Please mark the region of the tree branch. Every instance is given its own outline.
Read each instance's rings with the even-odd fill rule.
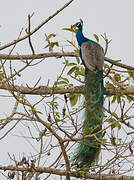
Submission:
[[[34,54],[20,55],[14,55],[0,54],[0,59],[13,60],[17,60],[26,59],[24,60],[39,59],[52,57],[61,58],[62,56],[67,57],[65,56],[75,57],[79,56],[79,54],[74,52],[52,52],[50,53],[44,53],[36,54],[32,55]]]
[[[47,53],[33,54],[29,55],[31,54],[23,55],[14,55],[0,54],[0,59],[13,60],[19,60],[26,59],[24,60],[39,59],[53,57],[59,58],[64,57],[78,57],[79,55],[79,53],[73,52],[53,52],[51,53]],[[105,57],[104,61],[105,59],[105,61],[117,66],[127,69],[132,70],[134,70],[134,67],[121,63],[119,63],[119,60],[113,60],[109,58]]]
[[[32,168],[34,169],[30,168],[26,167],[27,168],[22,167],[18,168],[19,167],[9,166],[0,166],[0,170],[7,171],[7,170],[12,171],[30,172],[35,171],[35,172],[39,172],[40,174],[45,173],[53,174],[62,176],[66,176],[66,172],[67,171],[58,169],[52,168],[44,168],[46,167]],[[123,180],[121,179],[126,180],[133,180],[134,178],[134,176],[130,176],[116,175],[104,175],[106,174],[101,175],[85,173],[85,175],[83,176],[81,176],[79,172],[73,171],[71,171],[70,174],[71,177],[75,177],[82,178],[82,177],[92,179],[101,180]]]
[[[62,7],[50,16],[38,26],[33,30],[29,33],[31,34],[26,34],[26,35],[18,39],[6,44],[2,46],[0,46],[0,50],[6,49],[7,48],[21,41],[22,41],[30,36],[36,32],[44,25],[58,14],[64,9],[71,4],[74,0],[71,0],[69,1]]]
[[[18,92],[22,94],[37,95],[45,95],[58,94],[75,93],[83,93],[83,86],[71,86],[73,85],[64,86],[53,88],[54,87],[41,86],[34,88],[32,88],[24,86],[16,86],[18,85],[12,86],[10,84],[10,86],[6,84],[0,84],[0,89],[2,89],[12,91]],[[105,88],[104,93],[106,95],[112,95],[121,94],[130,95],[134,95],[134,87],[129,87],[125,88],[125,86],[123,89],[119,88],[115,87],[117,88],[108,87],[110,88]]]

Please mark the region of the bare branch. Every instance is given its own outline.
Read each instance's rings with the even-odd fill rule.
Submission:
[[[12,91],[18,92],[22,94],[37,95],[45,95],[58,94],[75,93],[83,93],[83,86],[71,86],[73,85],[64,86],[53,88],[54,87],[41,86],[34,88],[32,88],[24,86],[20,86],[14,85],[16,86],[10,86],[12,85],[9,86],[5,84],[0,84],[0,89],[2,89]],[[109,88],[105,88],[104,94],[107,95],[114,95],[122,93],[122,94],[129,95],[134,95],[134,87],[124,87],[123,91],[122,88],[116,87],[117,88],[107,87]]]
[[[80,175],[80,173],[75,171],[71,171],[70,174],[71,177],[78,177],[78,176],[82,178],[82,177],[91,179],[106,180],[122,180],[120,179],[127,180],[133,180],[134,178],[134,176],[130,176],[116,175],[107,175],[105,174],[101,175],[85,173],[85,175],[84,176]],[[66,176],[66,173],[68,173],[64,170],[62,170],[54,168],[49,168],[41,167],[39,168],[35,168],[33,169],[35,172],[39,172],[40,174],[45,173],[55,174],[58,175],[62,176]],[[32,169],[31,168],[20,168],[12,166],[0,166],[0,169],[4,171],[10,170],[11,171],[29,172],[32,172]]]
[[[33,30],[29,33],[31,34],[27,34],[21,38],[18,39],[4,45],[5,46],[0,46],[0,50],[6,49],[7,48],[21,41],[22,41],[30,36],[36,32],[44,25],[58,14],[64,9],[71,4],[74,0],[69,0],[71,1],[67,1],[69,2],[67,3],[62,7],[50,16],[38,26]]]
[[[30,36],[31,32],[31,17],[33,16],[28,15],[28,30],[27,34],[29,35],[28,40],[29,40],[29,44],[33,54],[34,56],[35,52],[31,41],[31,34]],[[33,15],[33,14],[32,13],[32,15]]]
[[[44,53],[36,54],[32,55],[34,54],[28,55],[30,54],[24,55],[14,55],[0,54],[0,59],[13,60],[18,60],[23,59],[27,60],[34,59],[40,59],[52,57],[60,58],[63,57],[79,57],[79,53],[73,52],[53,52],[51,53]],[[118,62],[122,60],[115,60],[105,57],[105,61],[117,66],[118,66],[125,69],[134,70],[134,67]]]

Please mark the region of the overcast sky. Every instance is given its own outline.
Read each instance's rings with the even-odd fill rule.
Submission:
[[[134,15],[134,0],[75,0],[71,5],[49,22],[37,33],[33,37],[33,42],[37,53],[44,52],[44,41],[42,37],[46,33],[55,33],[64,37],[70,38],[70,34],[63,31],[62,28],[70,26],[78,21],[81,17],[84,22],[84,33],[87,38],[94,39],[93,34],[95,33],[99,35],[106,32],[108,36],[112,41],[109,48],[107,56],[111,58],[116,60],[121,59],[123,63],[134,66],[134,44],[133,46],[134,38],[133,34],[134,30],[134,21],[133,23]],[[27,23],[27,18],[28,14],[32,14],[34,11],[34,15],[32,19],[32,27],[37,26],[49,16],[51,15],[58,9],[68,1],[66,0],[20,0],[5,0],[1,1],[0,10],[0,41],[2,45],[13,40],[17,38],[22,26],[25,30]],[[48,66],[48,72],[43,72],[43,68],[39,73],[37,69],[37,71],[33,76],[33,78],[38,79],[37,74],[43,76],[45,80],[52,78],[56,75],[52,72],[54,72],[55,66],[58,62],[50,61],[52,62],[46,62],[45,67]],[[31,53],[29,48],[25,46],[25,43],[20,45],[12,54],[21,53],[27,54]],[[6,113],[9,107],[7,107],[7,99],[0,98],[3,105],[0,109],[0,116]],[[7,142],[0,141],[0,146],[3,147],[0,153],[1,158],[4,152],[4,161],[6,161],[6,156]],[[16,152],[17,146],[12,147],[12,142],[11,144],[12,153]],[[0,52],[1,53],[9,52],[9,49]],[[27,79],[27,83],[31,81],[31,79]],[[56,66],[57,70],[58,72],[58,66]],[[9,148],[7,151],[10,152]]]
[[[51,32],[57,32],[63,35],[63,31],[59,31],[64,27],[69,26],[77,21],[81,18],[84,20],[84,32],[87,37],[92,38],[92,33],[103,34],[105,31],[112,40],[108,55],[113,58],[122,59],[124,63],[126,62],[132,65],[133,59],[133,42],[134,38],[133,36],[134,26],[133,19],[134,13],[133,9],[134,5],[134,0],[113,0],[109,1],[105,0],[75,0],[72,4],[45,26],[41,29],[46,33]],[[1,2],[0,16],[1,18],[0,24],[1,26],[0,30],[1,36],[1,40],[2,44],[15,39],[22,27],[25,27],[27,20],[27,15],[34,12],[35,14],[32,20],[32,25],[37,25],[65,3],[68,1],[64,0],[43,0],[35,1],[31,0],[25,1],[27,0],[20,1],[16,0],[8,1],[10,0],[5,0]],[[40,48],[40,42],[38,42],[39,46]]]

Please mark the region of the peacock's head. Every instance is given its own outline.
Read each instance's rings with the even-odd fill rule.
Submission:
[[[72,27],[77,27],[79,29],[83,27],[83,22],[81,18],[80,21],[74,24]]]

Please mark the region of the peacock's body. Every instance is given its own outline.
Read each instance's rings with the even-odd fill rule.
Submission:
[[[85,118],[83,123],[82,132],[82,136],[90,135],[94,135],[92,137],[86,138],[80,141],[79,144],[76,154],[75,159],[75,163],[78,167],[91,166],[92,163],[98,160],[98,157],[100,150],[102,136],[101,133],[102,128],[103,112],[103,73],[104,55],[101,46],[97,43],[84,37],[82,30],[83,24],[82,20],[74,25],[78,28],[76,36],[78,43],[80,47],[80,56],[85,67],[85,88],[84,92],[85,100],[84,104],[85,106]]]

